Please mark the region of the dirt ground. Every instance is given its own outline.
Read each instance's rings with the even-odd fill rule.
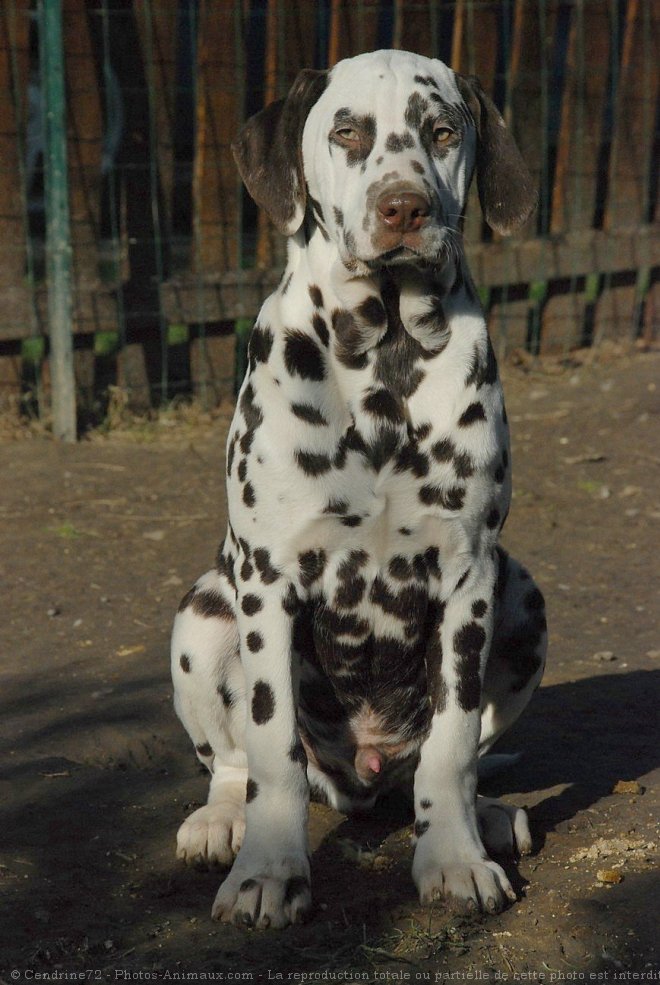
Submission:
[[[648,353],[508,367],[504,374],[514,445],[514,502],[503,540],[533,570],[547,598],[551,634],[548,673],[530,708],[500,748],[523,753],[520,762],[482,788],[530,809],[535,854],[509,867],[520,899],[499,917],[459,918],[442,905],[420,908],[410,876],[410,816],[406,807],[390,800],[368,819],[348,820],[326,808],[313,807],[315,913],[309,925],[264,934],[215,924],[209,916],[220,873],[187,870],[176,862],[173,849],[177,825],[205,797],[206,781],[172,709],[167,636],[179,597],[211,562],[224,526],[223,447],[230,408],[213,418],[163,414],[158,423],[127,426],[68,447],[5,430],[0,452],[2,478],[0,556],[3,586],[1,722],[0,963],[2,982],[70,980],[74,972],[91,981],[204,979],[259,981],[600,981],[660,979],[656,859],[659,780],[660,637],[658,614],[660,353]]]

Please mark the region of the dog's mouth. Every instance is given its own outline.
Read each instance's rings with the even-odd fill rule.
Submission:
[[[367,265],[376,270],[382,267],[394,266],[411,263],[421,263],[428,264],[429,260],[422,254],[418,251],[404,244],[402,244],[392,249],[388,250],[374,258],[366,261]]]

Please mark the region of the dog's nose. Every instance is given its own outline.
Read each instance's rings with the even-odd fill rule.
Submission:
[[[396,192],[382,194],[377,201],[377,209],[386,225],[397,232],[404,233],[417,230],[423,225],[430,212],[430,202],[422,195],[415,192]]]

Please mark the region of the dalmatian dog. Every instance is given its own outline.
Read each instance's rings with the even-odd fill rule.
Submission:
[[[527,220],[536,205],[532,180],[501,117],[476,80],[456,74],[442,63],[402,51],[377,51],[339,62],[330,72],[300,72],[288,96],[249,119],[233,145],[238,167],[250,193],[288,239],[288,262],[280,284],[261,309],[249,342],[249,365],[229,435],[226,461],[229,525],[214,568],[202,576],[181,602],[173,630],[172,663],[176,710],[210,774],[209,802],[186,818],[178,833],[179,858],[232,866],[216,895],[212,916],[260,928],[278,928],[304,919],[311,907],[307,822],[310,792],[342,811],[369,809],[384,790],[409,785],[415,809],[413,878],[424,904],[445,896],[463,908],[496,912],[516,896],[502,867],[488,855],[530,851],[531,839],[525,812],[477,795],[477,760],[519,715],[542,678],[546,637],[543,597],[526,570],[497,545],[510,500],[511,472],[507,420],[496,361],[461,245],[462,217],[474,170],[485,220],[501,234]]]

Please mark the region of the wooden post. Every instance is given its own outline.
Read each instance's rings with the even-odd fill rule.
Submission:
[[[588,3],[579,0],[572,13],[567,49],[565,77],[550,216],[550,232],[554,234],[591,228],[595,220],[599,178],[598,171],[604,113],[611,28],[608,5]],[[575,283],[569,285],[569,291],[550,297],[542,313],[541,352],[566,351],[587,341],[589,312],[593,304],[590,290],[595,284],[591,278],[586,291],[578,292]]]
[[[71,279],[71,249],[67,173],[66,122],[61,0],[39,0],[41,88],[44,102],[45,146],[44,160],[46,203],[46,235],[51,378],[52,382],[53,430],[56,437],[67,442],[76,442],[76,415],[73,355]]]

